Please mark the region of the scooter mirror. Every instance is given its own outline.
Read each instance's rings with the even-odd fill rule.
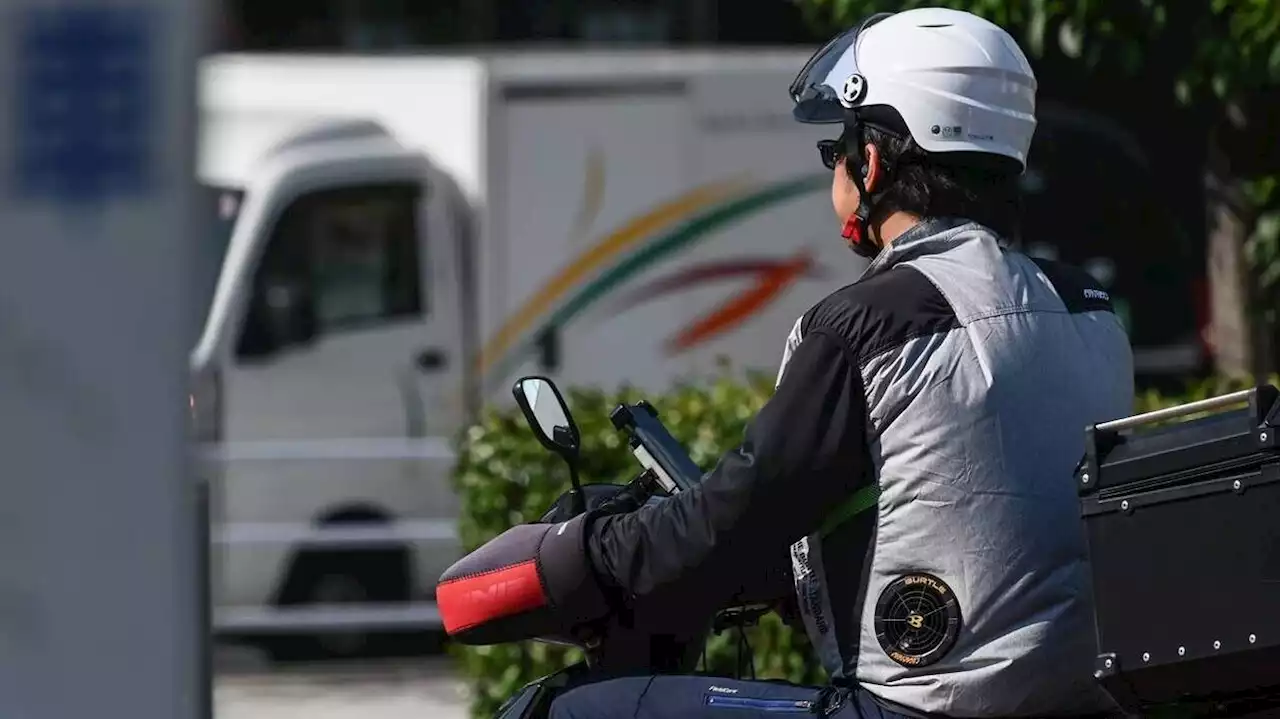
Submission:
[[[541,443],[548,449],[568,458],[576,458],[579,448],[579,440],[577,428],[563,399],[554,383],[544,377],[527,377],[519,380],[514,387],[514,395],[528,423]]]
[[[580,437],[578,429],[562,396],[553,382],[545,377],[530,376],[518,380],[513,388],[514,396],[534,434],[543,446],[561,456],[569,466],[572,490],[571,495],[571,509],[574,516],[585,512],[585,502],[579,478],[577,465],[580,447]]]

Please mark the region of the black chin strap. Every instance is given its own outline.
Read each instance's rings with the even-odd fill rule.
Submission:
[[[850,161],[857,164],[859,170],[849,173],[860,197],[859,205],[853,216],[846,221],[842,235],[856,254],[867,259],[874,259],[883,248],[870,237],[870,217],[875,199],[867,190],[864,183],[864,173],[867,167],[867,162],[863,155],[863,140],[862,125],[851,112],[846,117],[843,136],[845,141],[846,169]]]

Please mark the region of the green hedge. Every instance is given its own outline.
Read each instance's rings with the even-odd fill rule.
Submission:
[[[1189,383],[1183,391],[1175,394],[1163,394],[1154,390],[1139,391],[1135,403],[1136,411],[1144,412],[1212,397],[1256,386],[1253,381],[1243,378],[1228,378],[1214,377]],[[1271,375],[1265,382],[1280,387],[1280,375]]]
[[[562,388],[582,434],[582,481],[626,483],[639,469],[607,415],[620,402],[632,403],[646,397],[657,407],[669,431],[686,446],[694,462],[704,468],[712,467],[722,452],[740,441],[747,420],[755,414],[772,392],[772,377],[756,374],[742,381],[726,374],[705,384],[679,386],[660,397],[646,396],[630,388],[611,393],[592,389]],[[535,520],[569,486],[565,464],[538,444],[517,409],[490,409],[461,437],[455,482],[461,498],[460,534],[464,547],[470,551],[515,524]],[[573,650],[530,642],[518,645],[455,648],[463,670],[473,689],[472,715],[478,717],[491,717],[503,700],[527,682],[562,667],[578,658]],[[770,614],[748,633],[755,658],[757,676],[806,683],[822,682],[824,674],[813,658],[807,639]],[[1250,385],[1244,381],[1208,380],[1191,385],[1185,393],[1165,396],[1155,392],[1141,392],[1134,402],[1139,412],[1212,396]],[[737,648],[736,631],[713,637],[708,646],[708,663],[711,673],[733,675]]]

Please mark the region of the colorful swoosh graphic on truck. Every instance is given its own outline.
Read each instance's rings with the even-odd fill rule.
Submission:
[[[707,184],[664,203],[617,228],[568,264],[545,283],[483,346],[476,366],[482,377],[503,376],[526,357],[536,338],[549,329],[561,328],[620,284],[659,261],[752,214],[829,186],[829,174],[805,175],[759,187],[736,181]],[[701,323],[696,322],[671,340],[670,348],[691,346],[728,330],[762,308],[805,273],[791,269],[788,274],[775,267],[776,274],[763,276],[751,290],[717,309]]]
[[[538,318],[593,272],[606,265],[662,228],[721,201],[742,189],[741,183],[718,183],[702,186],[657,207],[629,221],[573,260],[549,280],[513,314],[483,347],[479,359],[479,369],[484,374],[516,349],[516,343],[525,335]]]
[[[621,296],[605,312],[612,314],[673,294],[716,281],[746,277],[756,279],[747,289],[733,296],[706,314],[700,316],[665,342],[667,354],[678,354],[732,330],[768,305],[796,281],[804,277],[822,278],[824,274],[809,251],[804,251],[789,259],[758,258],[702,263],[646,284]]]

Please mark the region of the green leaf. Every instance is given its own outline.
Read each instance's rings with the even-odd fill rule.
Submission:
[[[1220,98],[1224,98],[1227,96],[1228,86],[1228,80],[1226,76],[1222,74],[1215,74],[1211,81],[1211,86],[1214,92],[1214,94]]]
[[[1048,24],[1049,15],[1045,0],[1030,0],[1030,15],[1027,32],[1028,50],[1033,56],[1042,56],[1044,52],[1045,35]]]
[[[1183,80],[1178,80],[1174,86],[1175,96],[1179,103],[1186,105],[1190,103],[1192,98],[1191,84]]]
[[[1064,21],[1059,27],[1058,38],[1059,46],[1065,56],[1075,59],[1080,58],[1083,47],[1083,36],[1079,28],[1072,21]]]

